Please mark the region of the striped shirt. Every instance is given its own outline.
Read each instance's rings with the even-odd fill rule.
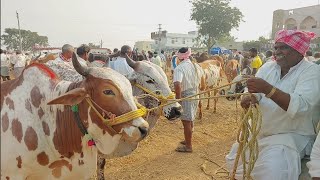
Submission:
[[[173,82],[180,82],[181,84],[181,91],[184,91],[190,89],[198,89],[199,85],[201,81],[201,77],[203,76],[203,71],[201,67],[197,64],[193,64],[190,60],[191,59],[185,59],[187,60],[183,60],[174,70],[173,78]],[[196,73],[195,68],[196,66],[197,71]]]

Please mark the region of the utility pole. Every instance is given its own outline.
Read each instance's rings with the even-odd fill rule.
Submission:
[[[158,24],[159,26],[158,30],[159,28],[158,37],[158,42],[159,42],[158,46],[159,50],[158,54],[160,54],[161,50],[161,28],[162,30],[161,25],[163,24]]]
[[[22,45],[21,32],[20,28],[19,15],[17,11],[16,12],[16,13],[18,24],[19,38],[19,44],[20,48],[19,48],[22,53]]]
[[[103,42],[101,38],[100,43],[100,48],[102,48]]]

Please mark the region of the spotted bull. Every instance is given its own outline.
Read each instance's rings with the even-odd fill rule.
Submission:
[[[120,141],[123,140],[134,143],[144,138],[148,132],[148,124],[143,118],[137,118],[127,122],[109,127],[98,117],[98,113],[104,116],[106,111],[118,116],[137,109],[132,93],[130,82],[124,77],[113,70],[101,68],[84,68],[80,66],[74,54],[73,61],[76,70],[86,78],[78,83],[60,80],[52,70],[44,65],[35,63],[27,67],[19,77],[14,80],[1,83],[1,179],[89,179],[95,170],[97,153],[110,154],[116,149]],[[84,136],[75,122],[70,106],[78,103],[78,116],[82,125],[89,135]],[[89,101],[93,102],[93,107],[88,105]],[[93,108],[98,109],[96,113]],[[88,102],[83,99],[90,99]]]

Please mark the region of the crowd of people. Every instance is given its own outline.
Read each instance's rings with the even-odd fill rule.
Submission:
[[[246,83],[246,91],[252,93],[252,95],[242,97],[241,105],[244,109],[259,102],[262,113],[262,125],[260,134],[258,138],[259,146],[259,156],[251,175],[255,179],[298,179],[301,169],[300,160],[306,156],[311,155],[311,160],[308,164],[310,176],[320,178],[320,134],[316,140],[317,133],[316,128],[320,118],[320,65],[320,52],[312,53],[308,51],[311,40],[316,34],[295,30],[281,30],[276,35],[274,49],[266,51],[265,55],[253,47],[247,52],[233,51],[231,55],[223,55],[225,62],[236,59],[240,65],[239,74],[233,81],[239,81],[243,76],[250,77]],[[79,56],[79,60],[82,66],[99,67],[110,67],[127,77],[133,70],[128,64],[126,59],[131,58],[135,61],[147,60],[157,65],[167,72],[171,69],[176,99],[182,98],[196,94],[201,86],[203,74],[200,66],[193,59],[200,54],[192,54],[190,48],[184,47],[168,55],[164,51],[158,52],[143,51],[139,53],[127,45],[122,46],[120,50],[116,48],[111,55],[95,54],[90,53],[90,46],[82,45],[76,49],[69,44],[65,44],[57,58],[45,63],[65,63],[73,69],[71,59],[74,52]],[[180,142],[181,146],[177,147],[176,152],[192,152],[192,135],[195,116],[197,109],[198,101],[181,101],[183,112],[181,119],[184,129],[184,140]],[[1,49],[1,76],[3,81],[10,80],[10,70],[13,70],[14,77],[18,77],[25,66],[36,59],[32,60],[28,54],[24,55],[19,51],[12,55],[8,55],[5,51]],[[232,170],[239,144],[235,142],[226,158],[228,168]],[[241,180],[244,167],[240,165],[237,169],[236,178]],[[233,94],[236,88],[232,86],[230,90]]]

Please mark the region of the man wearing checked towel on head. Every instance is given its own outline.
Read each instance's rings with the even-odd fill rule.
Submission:
[[[276,33],[274,49],[275,49],[275,61],[266,63],[258,71],[255,78],[251,78],[247,81],[248,91],[252,93],[256,93],[254,97],[250,96],[245,96],[241,102],[241,107],[248,108],[250,103],[259,103],[262,113],[262,125],[260,133],[258,137],[259,149],[259,155],[251,175],[254,180],[298,180],[301,169],[301,160],[305,155],[309,155],[316,136],[315,130],[317,124],[320,119],[320,67],[317,65],[304,59],[304,55],[309,48],[310,40],[315,37],[315,33],[293,30],[282,30]],[[234,143],[230,152],[226,157],[228,168],[232,171],[233,165],[237,152],[238,144]],[[240,162],[236,174],[236,179],[242,179],[243,168]]]
[[[180,60],[180,64],[174,69],[173,78],[174,86],[176,95],[176,99],[179,99],[197,94],[200,83],[201,85],[200,90],[204,90],[205,86],[205,80],[204,80],[202,68],[197,64],[192,63],[189,57],[191,56],[191,48],[181,48],[177,54],[178,59]],[[182,101],[181,103],[183,110],[181,117],[180,117],[183,124],[185,140],[180,142],[182,144],[175,151],[182,152],[192,152],[192,146],[191,139],[192,141],[193,122],[195,118],[199,101],[194,100],[192,101]]]

